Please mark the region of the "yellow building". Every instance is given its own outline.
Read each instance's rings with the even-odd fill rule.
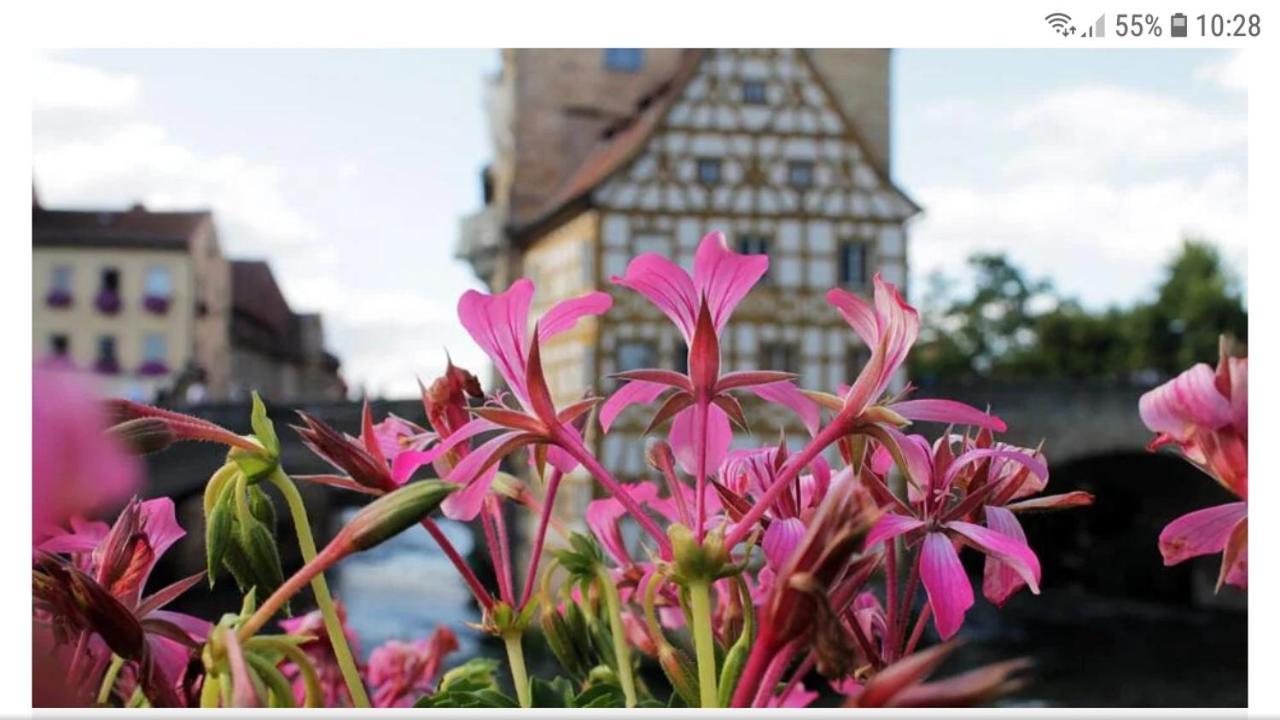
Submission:
[[[559,299],[598,288],[614,295],[613,310],[542,347],[549,383],[559,402],[572,401],[585,387],[603,395],[615,388],[607,374],[640,367],[684,367],[687,351],[677,330],[640,295],[609,283],[637,253],[657,252],[690,269],[695,246],[705,233],[721,229],[740,252],[769,254],[770,274],[739,307],[721,343],[726,369],[770,368],[798,373],[805,387],[831,390],[852,380],[868,351],[824,300],[826,290],[838,286],[863,292],[876,272],[902,286],[907,279],[907,222],[920,209],[889,179],[889,52],[882,50],[507,50],[489,92],[495,158],[484,174],[485,208],[464,220],[458,252],[495,291],[524,274],[536,283],[534,315]],[[645,474],[643,428],[652,408],[627,411],[598,446],[603,461],[622,477]],[[757,402],[746,407],[753,428],[768,429],[756,442],[773,442],[778,426],[798,435],[804,431],[793,417]]]
[[[124,212],[52,210],[33,203],[33,348],[36,362],[54,360],[96,371],[108,393],[145,400],[176,391],[204,397],[224,397],[230,375],[229,336],[230,283],[227,265],[222,256],[210,212],[151,212],[138,205]]]

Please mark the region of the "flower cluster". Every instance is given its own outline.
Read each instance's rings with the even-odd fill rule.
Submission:
[[[657,254],[637,256],[614,284],[642,295],[673,322],[688,346],[687,371],[651,367],[619,373],[620,387],[607,398],[550,386],[543,370],[542,348],[583,319],[608,312],[613,296],[599,291],[561,301],[531,320],[534,284],[523,278],[498,294],[467,292],[457,305],[460,323],[491,359],[502,387],[486,394],[475,375],[449,362],[444,375],[422,389],[424,423],[393,416],[376,419],[366,403],[357,436],[303,412],[293,430],[331,472],[292,478],[282,466],[281,439],[256,395],[248,435],[170,411],[116,400],[108,412],[39,372],[36,386],[34,620],[49,679],[36,701],[126,705],[430,707],[802,707],[834,694],[848,707],[966,705],[986,702],[1021,685],[1026,662],[1014,659],[934,681],[931,676],[953,651],[976,593],[961,558],[982,559],[981,594],[996,607],[1048,580],[1021,524],[1023,514],[1088,506],[1094,499],[1082,491],[1045,495],[1050,469],[1043,450],[1004,443],[1005,423],[989,412],[946,399],[914,398],[901,370],[919,333],[919,316],[893,285],[876,276],[870,298],[832,289],[826,299],[870,353],[865,367],[837,388],[801,388],[797,376],[773,370],[724,368],[720,346],[734,310],[769,269],[767,257],[736,254],[716,232],[697,248],[691,273]],[[460,645],[449,627],[417,641],[392,640],[359,662],[359,644],[324,577],[337,562],[419,525],[437,542],[482,611],[473,628],[502,642],[507,664],[476,658],[445,672],[444,662]],[[1222,550],[1224,582],[1245,585],[1246,362],[1224,355],[1217,373],[1201,365],[1142,399],[1146,423],[1241,499],[1175,520],[1160,538],[1167,562]],[[82,518],[133,493],[138,473],[129,452],[156,452],[184,440],[225,445],[226,461],[210,476],[204,495],[206,571],[147,595],[145,583],[159,556],[182,537],[170,500],[130,501],[111,527]],[[649,478],[625,483],[600,462],[591,437],[612,431],[621,412],[650,405]],[[326,546],[317,549],[296,480],[356,492],[370,499]],[[185,591],[231,579],[243,597],[239,611],[208,622],[163,609]],[[492,586],[483,581],[436,523],[435,512],[478,525],[494,571]],[[775,404],[795,416],[806,435],[754,445],[743,401]],[[588,478],[597,492],[578,525],[556,519],[556,501],[568,476]],[[275,503],[262,486],[273,486],[287,506],[304,566],[287,576],[281,565]],[[523,640],[538,631],[561,667],[561,677],[529,677]],[[531,514],[528,564],[517,574],[510,505]],[[285,620],[298,593],[309,586],[318,608]],[[638,670],[648,662],[660,668],[670,687],[641,681]],[[921,423],[943,429],[926,437]]]
[[[1186,460],[1209,475],[1239,500],[1192,512],[1174,520],[1160,534],[1159,547],[1166,565],[1174,565],[1192,557],[1223,553],[1217,584],[1220,589],[1224,583],[1247,589],[1248,431],[1248,359],[1240,357],[1230,357],[1225,338],[1220,345],[1220,357],[1216,370],[1205,363],[1197,364],[1163,385],[1143,395],[1139,404],[1142,421],[1157,435],[1150,445],[1152,450],[1168,445],[1176,447]]]

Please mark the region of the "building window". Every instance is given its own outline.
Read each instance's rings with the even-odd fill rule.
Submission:
[[[656,349],[653,342],[640,340],[629,340],[618,343],[616,357],[617,372],[624,372],[632,370],[653,368],[656,364]]]
[[[156,314],[164,314],[168,310],[171,300],[173,290],[172,285],[172,274],[168,268],[159,266],[147,268],[144,284],[144,307],[149,311]]]
[[[697,161],[697,177],[699,182],[707,184],[716,184],[722,181],[721,162],[718,158],[699,158]]]
[[[673,369],[678,372],[684,374],[688,374],[688,356],[689,348],[682,338],[676,341]]]
[[[642,68],[644,53],[643,49],[623,48],[610,48],[604,50],[604,62],[607,70],[625,72],[637,72]]]
[[[651,341],[639,340],[624,340],[617,344],[615,352],[615,371],[620,373],[640,369],[648,369],[656,367],[657,352],[655,344]],[[615,389],[627,382],[622,380],[614,380]]]
[[[755,234],[740,235],[737,241],[737,248],[739,253],[751,255],[768,255],[770,250],[770,240],[767,236]],[[767,269],[766,272],[762,277],[762,281],[766,281],[770,280],[770,273]]]
[[[51,356],[57,358],[64,358],[68,357],[70,352],[69,337],[65,334],[54,334],[50,336],[49,351]]]
[[[115,314],[121,309],[120,286],[120,271],[115,268],[104,268],[101,272],[101,281],[99,290],[95,300],[95,304],[98,310],[105,314]]]
[[[798,353],[795,345],[783,342],[766,342],[761,345],[760,349],[759,366],[760,370],[767,370],[792,373],[798,373]]]
[[[760,80],[744,80],[741,85],[742,91],[742,101],[746,104],[766,104],[767,100],[766,93],[766,86],[764,82]]]
[[[867,242],[855,240],[842,242],[839,248],[839,280],[842,285],[860,287],[865,285],[867,281],[869,247]]]
[[[871,351],[866,345],[851,345],[846,351],[845,356],[844,381],[851,385],[871,359]]]
[[[788,181],[791,186],[797,188],[808,188],[813,186],[814,182],[814,164],[809,161],[791,161],[788,166]]]
[[[57,308],[68,307],[73,303],[73,271],[71,266],[61,265],[52,268],[51,285],[45,300],[48,306]]]
[[[167,337],[162,333],[149,333],[143,337],[143,363],[138,372],[143,375],[157,375],[166,374],[169,369],[167,363]]]
[[[120,371],[116,348],[116,337],[109,335],[99,336],[97,352],[94,367],[96,372],[107,374],[116,374]]]

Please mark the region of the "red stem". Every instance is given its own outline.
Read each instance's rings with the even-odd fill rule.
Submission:
[[[791,676],[780,695],[779,698],[786,698],[797,683],[801,681],[805,675],[809,673],[816,661],[816,654],[810,651],[800,665]]]
[[[611,495],[617,499],[643,529],[651,535],[657,543],[664,559],[672,557],[671,543],[664,532],[658,527],[656,523],[631,497],[585,446],[581,440],[559,428],[552,432],[556,443],[573,457],[609,491]]]
[[[898,597],[897,560],[897,538],[893,538],[886,545],[886,623],[890,631],[889,638],[891,643],[893,636],[893,630],[896,626]],[[891,654],[893,650],[886,648],[882,648],[882,653]]]
[[[786,490],[804,468],[831,445],[847,434],[852,423],[851,416],[840,413],[824,428],[797,454],[790,457],[766,492],[758,498],[753,506],[734,527],[726,538],[725,546],[730,549],[741,543],[782,492]]]
[[[902,654],[897,651],[901,650],[906,631],[907,619],[909,617],[913,601],[919,583],[920,559],[918,551],[911,561],[911,569],[909,573],[905,591],[902,599],[896,625],[894,629],[892,648],[895,654],[895,659],[901,658]]]
[[[502,601],[511,605],[514,601],[511,590],[506,581],[506,576],[503,570],[504,565],[500,542],[494,518],[494,496],[490,495],[485,499],[481,514],[482,526],[485,534],[487,547],[499,587],[499,596]]]
[[[925,604],[922,609],[903,654],[904,657],[912,653],[921,637],[924,629],[931,614],[931,605]]]
[[[493,608],[494,602],[492,597],[483,586],[469,566],[433,519],[426,517],[421,522],[422,526],[426,529],[455,567],[480,605],[487,610]]]
[[[526,575],[526,579],[518,609],[524,608],[529,601],[536,579],[537,572],[554,501],[562,476],[561,470],[553,468],[549,477],[541,509],[538,529],[534,539],[534,543]]]
[[[804,640],[796,638],[784,645],[777,654],[772,657],[765,669],[752,705],[754,707],[769,707],[773,698],[773,692],[787,666]]]
[[[700,399],[695,406],[695,439],[698,444],[698,454],[697,473],[695,485],[696,491],[695,506],[696,538],[699,543],[703,542],[705,527],[705,486],[707,474],[706,463],[707,459],[708,403]]]
[[[748,707],[765,669],[774,654],[773,640],[770,628],[766,626],[762,626],[735,689],[730,705],[735,708]]]

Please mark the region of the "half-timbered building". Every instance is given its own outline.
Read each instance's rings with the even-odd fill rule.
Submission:
[[[656,251],[690,269],[695,245],[708,232],[720,229],[739,252],[769,254],[769,274],[737,310],[722,340],[722,361],[727,369],[769,368],[799,373],[802,386],[830,390],[851,381],[868,352],[823,298],[829,287],[868,290],[874,272],[902,286],[907,279],[906,222],[920,210],[889,178],[888,105],[888,50],[721,50],[699,51],[506,50],[502,73],[492,84],[491,109],[496,157],[485,173],[486,208],[465,220],[459,251],[495,291],[524,274],[536,283],[533,317],[558,300],[595,289],[610,291],[616,304],[604,318],[587,321],[543,347],[543,362],[558,402],[574,401],[584,388],[605,394],[615,389],[607,374],[642,367],[685,367],[687,350],[677,329],[639,295],[610,283],[637,254]],[[645,473],[643,428],[651,409],[631,409],[598,444],[602,459],[622,477]],[[774,441],[779,426],[798,434],[804,429],[784,411],[743,400],[758,441]],[[539,153],[560,153],[548,161]]]

